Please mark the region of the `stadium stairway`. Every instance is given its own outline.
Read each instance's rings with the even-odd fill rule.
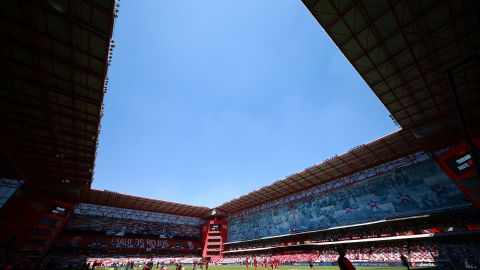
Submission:
[[[73,205],[62,202],[56,201],[53,207],[44,211],[42,216],[39,221],[32,229],[25,245],[27,250],[33,250],[40,251],[42,256],[49,250],[55,240],[62,231],[70,215]]]
[[[202,257],[208,260],[213,263],[216,262],[222,258],[223,244],[224,240],[221,233],[217,230],[212,230],[212,226],[208,227],[207,236],[205,240],[203,249],[202,253]]]

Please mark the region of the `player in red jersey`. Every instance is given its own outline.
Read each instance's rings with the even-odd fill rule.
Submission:
[[[255,256],[253,259],[254,270],[257,270],[257,260]]]
[[[248,270],[249,266],[249,261],[248,256],[245,261],[245,269]]]
[[[273,270],[274,266],[274,258],[271,257],[270,260],[270,266],[272,270]]]

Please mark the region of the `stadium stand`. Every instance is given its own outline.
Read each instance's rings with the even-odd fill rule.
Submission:
[[[87,264],[92,265],[95,263],[100,267],[112,267],[115,265],[118,267],[123,267],[128,263],[134,263],[134,266],[140,268],[144,265],[150,262],[156,265],[172,266],[179,262],[183,264],[191,264],[201,261],[201,257],[192,255],[178,256],[166,256],[150,255],[128,254],[117,254],[115,255],[95,254],[67,255],[63,253],[50,253],[45,259],[45,264],[55,265],[58,268],[78,267],[79,268],[83,265]]]
[[[157,222],[136,220],[124,219],[105,217],[95,217],[80,215],[74,215],[66,225],[64,230],[68,232],[99,232],[108,235],[126,236],[133,235],[147,235],[168,238],[180,237],[181,238],[200,238],[200,230],[198,226],[192,226],[181,224],[177,224]]]
[[[244,250],[271,247],[281,247],[299,244],[322,243],[351,240],[385,238],[403,236],[416,236],[425,234],[446,235],[458,235],[463,233],[468,234],[480,233],[478,229],[478,224],[480,224],[480,218],[475,215],[476,211],[457,211],[452,213],[445,213],[429,216],[416,216],[366,223],[355,224],[347,227],[334,227],[322,230],[302,233],[296,233],[284,236],[266,239],[261,239],[254,241],[246,241],[226,243],[225,248],[226,252],[237,250]]]
[[[21,184],[21,182],[11,179],[4,179],[0,178],[0,209],[15,192]]]
[[[67,223],[61,236],[51,249],[55,252],[44,258],[44,263],[54,262],[62,266],[79,266],[85,263],[93,264],[95,262],[101,266],[122,265],[130,261],[138,265],[144,265],[148,262],[156,263],[161,261],[167,264],[174,262],[190,263],[200,260],[201,248],[200,240],[201,236],[200,231],[201,219],[194,217],[183,216],[138,210],[88,204],[79,204],[74,210],[72,216]]]
[[[303,0],[304,4],[384,105],[401,129],[371,142],[356,147],[212,209],[92,189],[93,172],[103,109],[103,98],[108,86],[107,73],[115,46],[112,35],[120,3],[114,0],[42,1],[23,1],[7,0],[0,2],[1,61],[0,84],[0,219],[0,269],[53,269],[57,267],[125,265],[128,261],[142,267],[150,262],[164,263],[209,261],[224,264],[243,264],[246,258],[276,259],[283,264],[304,264],[312,260],[318,265],[334,266],[338,257],[336,247],[346,245],[348,257],[355,265],[376,266],[400,266],[400,254],[405,254],[414,266],[453,269],[479,269],[480,194],[478,173],[480,138],[480,81],[479,2],[474,0],[404,1],[327,1]]]
[[[400,254],[405,254],[413,264],[420,266],[432,266],[437,262],[443,261],[452,256],[463,263],[479,255],[472,248],[473,243],[440,244],[434,241],[416,240],[412,242],[400,241],[389,243],[381,243],[375,242],[371,244],[357,244],[349,245],[347,251],[347,258],[356,264],[361,265],[368,265],[368,263],[391,263],[383,265],[400,265]],[[245,255],[230,255],[226,256],[219,261],[220,264],[244,264],[247,257],[251,261],[255,256],[259,262],[266,258],[269,261],[274,258],[278,259],[281,264],[294,265],[304,265],[310,261],[314,262],[318,265],[334,265],[339,255],[334,247],[322,247],[320,250],[306,251],[296,251],[269,253],[262,252],[258,253]],[[380,266],[383,264],[373,264]]]
[[[439,167],[432,162],[427,160],[410,166],[403,167],[391,172],[387,172],[380,176],[375,177],[326,194],[314,195],[307,199],[297,200],[294,205],[278,206],[251,214],[229,218],[229,241],[235,241],[244,240],[284,234],[294,231],[302,231],[347,225],[360,222],[367,222],[405,215],[412,215],[435,212],[447,208],[468,206],[461,193],[448,178]],[[411,186],[416,186],[415,190],[410,189]]]
[[[467,261],[476,266],[476,261],[472,260],[478,253],[478,249],[472,239],[478,239],[480,232],[477,226],[480,220],[475,211],[465,211],[447,212],[430,216],[416,216],[376,222],[359,224],[352,226],[335,227],[323,230],[305,233],[296,233],[288,235],[264,239],[226,243],[224,257],[218,262],[225,264],[243,264],[247,258],[257,257],[258,260],[276,258],[283,264],[297,264],[304,265],[311,261],[321,265],[334,265],[338,257],[336,246],[347,245],[347,256],[355,265],[401,265],[400,254],[405,254],[411,263],[420,266],[426,266],[445,265],[450,257],[463,264]],[[454,245],[458,255],[449,250],[449,257],[445,253],[450,245]]]

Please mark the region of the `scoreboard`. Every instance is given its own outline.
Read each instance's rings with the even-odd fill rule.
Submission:
[[[466,152],[467,153],[462,153],[446,160],[446,164],[448,165],[457,176],[461,176],[464,172],[466,172],[473,167],[473,162],[472,157],[470,153]]]
[[[448,150],[436,158],[441,167],[459,188],[472,202],[475,205],[480,209],[480,182],[475,169],[473,160],[466,143],[462,143],[455,146]],[[478,152],[480,148],[480,137],[472,140],[475,146],[473,150]]]
[[[57,206],[52,207],[52,209],[50,211],[51,214],[54,214],[60,216],[65,216],[67,215],[67,211],[66,208],[56,205]]]
[[[210,224],[210,231],[221,231],[221,224]]]
[[[475,174],[475,170],[473,162],[472,155],[468,150],[466,143],[462,143],[455,146],[448,150],[436,158],[443,170],[455,181],[461,180],[473,177]],[[480,139],[474,139],[473,141],[477,148],[477,150],[480,146]]]

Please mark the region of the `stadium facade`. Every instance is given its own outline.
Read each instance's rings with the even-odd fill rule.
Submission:
[[[92,189],[91,185],[102,115],[103,97],[108,88],[107,72],[116,46],[112,35],[120,4],[114,1],[21,1],[7,0],[0,3],[1,59],[0,85],[0,232],[1,266],[14,265],[29,269],[37,265],[124,264],[129,261],[170,264],[174,262],[240,264],[249,259],[264,263],[333,265],[336,261],[335,247],[347,245],[347,257],[358,265],[401,265],[400,254],[405,254],[415,266],[436,266],[459,269],[479,267],[480,205],[480,181],[478,177],[480,116],[479,50],[480,46],[480,6],[478,1],[326,1],[304,0],[304,4],[385,106],[401,129],[371,142],[359,146],[212,209]]]

